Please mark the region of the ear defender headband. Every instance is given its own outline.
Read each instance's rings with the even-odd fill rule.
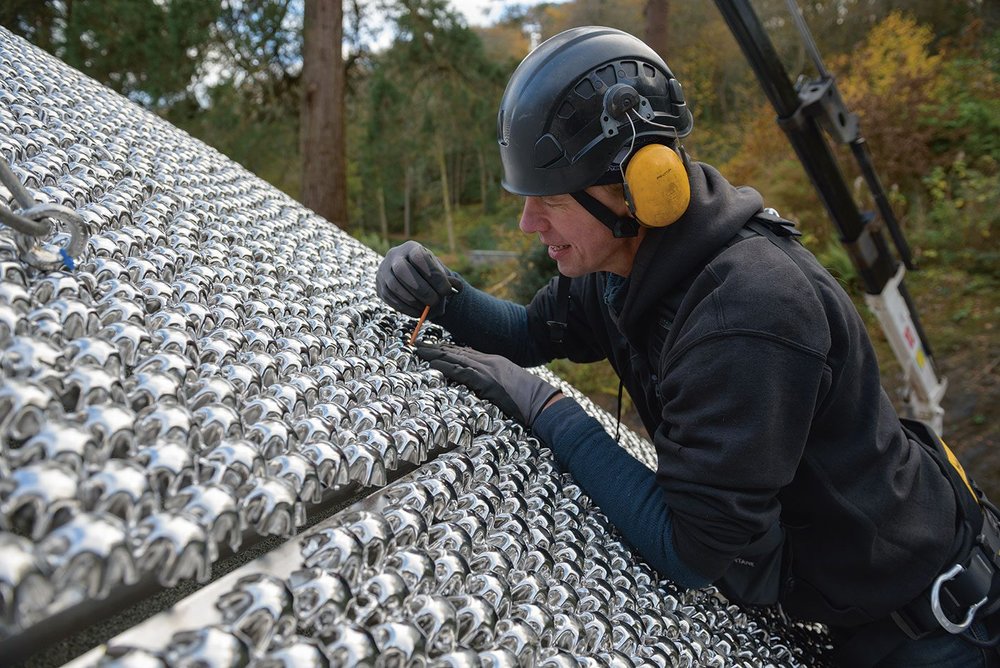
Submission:
[[[648,144],[633,153],[637,133],[633,116],[639,121],[675,131],[675,143],[679,146],[675,128],[653,122],[654,115],[648,100],[640,95],[633,87],[626,84],[615,84],[606,91],[604,98],[604,111],[601,120],[605,136],[610,137],[618,133],[618,124],[627,119],[632,130],[632,143],[621,162],[626,203],[632,216],[643,226],[653,228],[665,227],[677,221],[686,210],[690,202],[690,184],[683,160],[678,151],[664,144]]]

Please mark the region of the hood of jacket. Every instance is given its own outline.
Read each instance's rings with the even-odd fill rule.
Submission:
[[[750,187],[734,187],[714,168],[704,163],[686,161],[691,189],[691,200],[688,208],[679,220],[668,227],[648,230],[636,254],[619,315],[620,328],[625,333],[641,330],[648,322],[645,318],[650,310],[656,308],[664,296],[697,271],[727,243],[748,220],[762,208],[762,196]]]

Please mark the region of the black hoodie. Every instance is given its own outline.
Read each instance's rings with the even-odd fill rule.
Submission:
[[[528,325],[534,345],[544,359],[563,357],[582,362],[608,358],[624,383],[654,443],[658,458],[657,478],[671,510],[675,548],[683,561],[711,580],[722,578],[749,543],[779,523],[785,531],[783,604],[791,614],[844,627],[883,617],[916,597],[944,567],[955,536],[956,510],[952,487],[923,447],[907,437],[880,381],[876,357],[859,314],[836,280],[800,245],[793,244],[799,263],[762,236],[726,245],[762,205],[756,190],[732,187],[714,168],[691,162],[692,203],[682,218],[670,227],[646,232],[629,277],[606,304],[609,275],[598,273],[572,280],[568,328],[562,345],[550,343],[547,323],[557,313],[555,280],[539,292],[528,307]],[[672,324],[664,321],[665,303],[677,305]],[[669,333],[662,347],[656,333],[669,325]]]

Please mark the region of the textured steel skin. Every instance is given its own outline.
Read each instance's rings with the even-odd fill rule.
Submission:
[[[374,294],[375,253],[225,157],[0,28],[0,154],[40,204],[61,204],[77,212],[90,239],[74,270],[44,271],[28,265],[11,229],[0,229],[0,643],[37,630],[58,612],[105,600],[115,590],[154,577],[162,587],[210,582],[214,563],[263,535],[287,538],[278,569],[260,559],[193,595],[210,621],[170,620],[171,634],[125,633],[79,659],[80,665],[157,665],[640,666],[818,665],[827,640],[821,628],[789,623],[775,610],[740,610],[713,589],[687,592],[660,578],[623,544],[601,513],[524,429],[419,361],[405,343],[414,321],[387,309]],[[368,496],[297,536],[311,515],[327,501]],[[656,459],[649,442],[623,428],[622,445],[650,468]],[[577,399],[613,433],[614,419],[544,370],[537,370]],[[65,245],[68,235],[56,220],[48,248]],[[12,194],[0,186],[0,203],[17,210]],[[445,332],[429,324],[422,336],[443,337]]]

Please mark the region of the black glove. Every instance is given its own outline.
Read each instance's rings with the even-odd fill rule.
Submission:
[[[482,398],[492,401],[506,413],[530,428],[550,399],[559,394],[560,390],[504,357],[482,353],[473,349],[449,344],[430,345],[417,342],[416,353],[434,368],[452,380],[465,384]]]
[[[444,301],[447,296],[457,293],[462,288],[462,282],[450,274],[447,268],[433,253],[417,242],[411,240],[389,250],[380,264],[376,277],[376,291],[380,298],[396,310],[413,317],[420,317],[425,306],[430,306],[429,316],[433,318],[444,313]]]

